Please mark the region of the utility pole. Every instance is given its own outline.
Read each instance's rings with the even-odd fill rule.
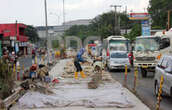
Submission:
[[[117,10],[118,7],[121,7],[121,5],[112,5],[109,7],[113,7],[115,10],[115,35],[119,33],[116,33],[120,30],[119,27],[118,23]]]
[[[45,19],[46,31],[47,43],[48,57],[48,64],[49,62],[49,55],[50,43],[48,35],[48,27],[47,14],[47,4],[46,0],[44,0],[45,10]]]
[[[128,25],[127,21],[126,21],[125,34],[127,34],[127,31]],[[127,16],[127,5],[125,8],[125,13]]]
[[[65,32],[65,1],[63,0],[63,28],[64,26],[63,30],[64,28],[64,34]],[[63,37],[64,41],[63,47],[62,45],[60,46],[64,49],[66,44],[65,37]]]
[[[17,56],[17,50],[16,49],[17,47],[16,46],[17,34],[17,19],[16,22],[16,31],[15,29],[16,33],[15,32],[16,36],[16,39],[14,41],[14,51],[16,54]]]
[[[65,25],[65,1],[63,0],[63,25]]]

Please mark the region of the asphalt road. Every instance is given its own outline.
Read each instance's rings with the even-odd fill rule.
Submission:
[[[142,78],[140,72],[138,74],[138,78],[137,89],[136,87],[137,94],[142,101],[147,105],[151,108],[149,109],[155,110],[156,102],[156,96],[154,94],[154,86],[153,73],[148,73],[148,77],[146,78]],[[171,98],[168,96],[163,96],[160,107],[161,110],[172,110],[172,98]],[[113,70],[111,73],[113,78],[117,80],[122,84],[124,84],[124,69],[123,71],[119,70]],[[134,75],[133,69],[132,68],[131,72],[128,73],[127,80],[127,87],[131,90],[133,89]]]

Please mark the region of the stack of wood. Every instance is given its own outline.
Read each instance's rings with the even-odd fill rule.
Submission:
[[[0,110],[8,110],[11,105],[15,104],[16,101],[22,96],[21,93],[24,89],[20,87],[17,87],[13,92],[13,94],[12,94],[8,97],[3,100],[0,99]]]

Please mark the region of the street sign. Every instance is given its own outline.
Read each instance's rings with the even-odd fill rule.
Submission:
[[[132,20],[148,20],[149,18],[149,14],[147,13],[130,13],[129,15],[129,19]]]
[[[16,36],[10,36],[10,40],[16,40]]]

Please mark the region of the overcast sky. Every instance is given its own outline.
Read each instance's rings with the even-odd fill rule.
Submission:
[[[135,12],[144,12],[145,10],[148,6],[149,2],[148,1],[150,0],[65,0],[65,15],[66,21],[74,20],[79,19],[89,19],[93,18],[98,15],[109,11],[114,9],[109,6],[112,5],[122,5],[122,7],[117,9],[119,10],[117,11],[124,11],[126,5],[128,7],[128,11],[129,13],[132,9],[134,13]],[[30,25],[38,26],[42,26],[45,25],[44,6],[44,0],[0,0],[1,1],[0,6],[0,23],[14,23],[16,19],[18,22]],[[48,10],[48,25],[58,25],[62,23],[63,21],[63,0],[47,0]]]

